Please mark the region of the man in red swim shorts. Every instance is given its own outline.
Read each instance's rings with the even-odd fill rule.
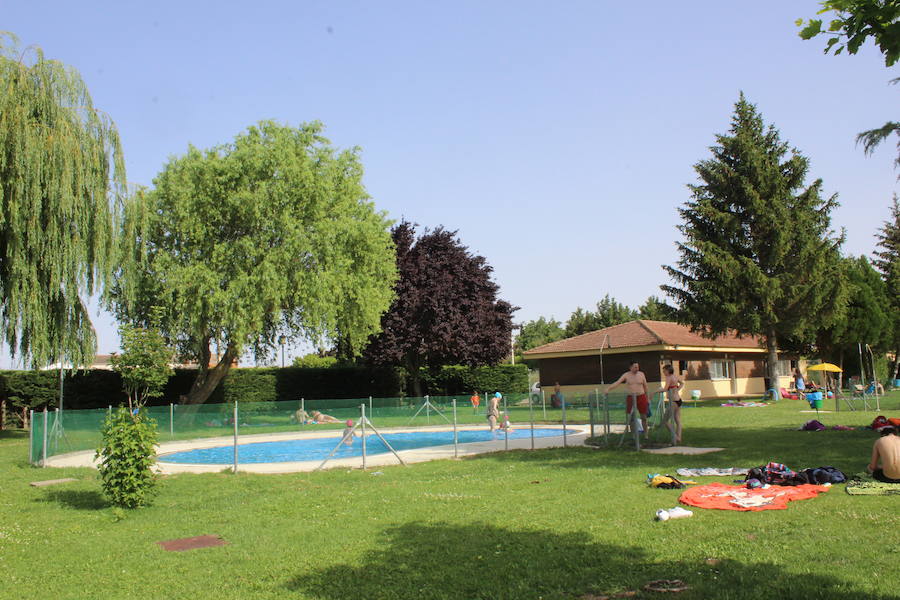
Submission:
[[[629,370],[625,373],[614,383],[606,390],[607,393],[624,383],[628,391],[626,399],[626,413],[631,414],[636,399],[637,409],[640,415],[643,428],[646,436],[648,433],[647,415],[649,406],[647,380],[644,373],[640,371],[639,364],[637,361],[632,361]]]

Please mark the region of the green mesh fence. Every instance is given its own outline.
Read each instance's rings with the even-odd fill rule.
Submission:
[[[344,429],[347,420],[358,421],[363,411],[376,428],[410,428],[448,426],[455,422],[459,427],[486,426],[487,394],[482,394],[480,406],[474,407],[467,396],[432,396],[421,398],[399,398],[305,399],[281,402],[238,402],[237,427],[234,421],[234,404],[172,405],[145,408],[157,425],[160,442],[234,436],[236,428],[239,436],[287,432],[334,430]],[[553,406],[538,394],[506,393],[500,405],[500,413],[507,413],[511,422],[518,428],[531,424],[590,424],[595,435],[603,435],[625,423],[625,394],[603,395],[594,391],[583,394],[566,394],[564,405]],[[96,450],[101,444],[100,429],[109,409],[47,411],[34,414],[30,452],[31,461],[38,465],[43,458],[70,452]],[[654,402],[652,408],[656,425],[661,417]]]

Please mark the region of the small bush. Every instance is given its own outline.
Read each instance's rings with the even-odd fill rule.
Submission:
[[[95,458],[100,458],[99,470],[104,494],[113,506],[125,508],[135,508],[149,504],[150,499],[155,491],[156,477],[152,470],[155,459],[154,447],[158,439],[157,426],[155,421],[147,416],[143,409],[134,414],[123,406],[108,415],[101,428],[102,446],[97,449]]]

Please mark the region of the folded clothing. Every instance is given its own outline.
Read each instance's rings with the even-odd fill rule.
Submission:
[[[676,471],[677,475],[684,477],[713,476],[727,476],[746,475],[750,469],[734,467],[716,468],[706,467],[704,468],[681,468]]]

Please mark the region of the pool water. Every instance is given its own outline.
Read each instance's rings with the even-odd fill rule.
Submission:
[[[270,463],[323,460],[331,453],[339,441],[339,437],[328,437],[242,444],[238,444],[238,460],[240,464]],[[197,449],[160,455],[159,462],[186,464],[232,464],[234,459],[234,446],[224,446]],[[396,451],[453,444],[453,431],[416,431],[416,432],[382,434],[388,442]],[[459,444],[496,440],[501,441],[505,438],[502,433],[494,435],[488,430],[458,430],[457,435]],[[334,459],[362,456],[362,441],[360,437],[354,437],[352,445],[343,445],[333,454]],[[375,434],[366,433],[366,454],[371,455],[385,453],[390,451]],[[563,428],[534,428],[534,438],[544,437],[563,436]],[[512,430],[509,434],[509,439],[531,438],[530,428]]]

